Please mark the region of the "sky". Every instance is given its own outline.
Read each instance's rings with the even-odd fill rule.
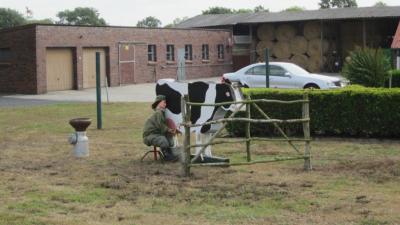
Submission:
[[[100,17],[104,18],[108,25],[123,26],[136,26],[137,22],[148,16],[153,16],[162,21],[162,27],[172,22],[175,18],[192,17],[201,14],[202,11],[214,6],[219,6],[236,9],[244,8],[248,8],[252,9],[260,4],[272,12],[278,12],[292,6],[299,6],[311,10],[319,8],[318,4],[321,0],[190,0],[119,0],[27,0],[0,0],[0,8],[10,8],[18,11],[26,16],[26,8],[32,11],[34,19],[39,19],[50,18],[56,21],[58,19],[55,15],[59,12],[67,9],[72,10],[76,7],[92,7],[98,10]],[[374,5],[377,1],[381,1],[390,6],[400,6],[400,0],[357,0],[358,7],[366,7]]]

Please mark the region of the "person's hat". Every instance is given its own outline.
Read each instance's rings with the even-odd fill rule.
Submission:
[[[160,102],[167,99],[166,98],[164,95],[159,95],[157,96],[156,96],[155,100],[152,105],[152,109],[155,109]]]

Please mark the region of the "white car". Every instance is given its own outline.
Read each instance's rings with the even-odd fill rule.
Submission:
[[[270,70],[270,76],[269,78],[270,88],[298,88],[300,89],[305,88],[328,89],[333,89],[342,87],[344,84],[340,78],[310,73],[293,63],[281,62],[269,62]],[[227,73],[222,75],[222,82],[232,83],[233,82],[238,82],[245,87],[266,87],[266,74],[265,63],[256,63],[245,67],[233,73]]]

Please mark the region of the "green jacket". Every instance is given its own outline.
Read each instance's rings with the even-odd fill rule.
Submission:
[[[168,133],[168,129],[169,129],[166,123],[165,112],[162,110],[157,109],[152,115],[145,123],[143,131],[143,140],[146,145],[150,145],[150,142],[153,137],[161,135],[165,135],[165,137]]]

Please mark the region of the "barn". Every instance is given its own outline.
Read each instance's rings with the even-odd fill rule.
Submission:
[[[390,49],[396,29],[400,19],[400,6],[388,7],[390,6],[379,7],[341,8],[331,9],[309,10],[293,12],[287,11],[270,13],[269,12],[211,15],[201,15],[188,19],[177,26],[181,28],[203,28],[230,29],[233,33],[234,46],[232,56],[235,70],[251,63],[264,60],[264,48],[270,49],[270,60],[294,62],[313,72],[338,72],[349,52],[358,47],[384,48],[389,56],[393,54]]]
[[[0,30],[0,93],[10,93],[41,94],[49,91],[68,90],[78,90],[95,87],[95,53],[100,51],[101,85],[114,86],[151,82],[164,78],[173,78],[177,77],[178,59],[178,50],[184,51],[186,78],[197,78],[219,76],[226,72],[232,71],[231,43],[232,35],[231,31],[220,29],[188,29],[146,28],[106,26],[77,26],[32,24],[23,26]]]

